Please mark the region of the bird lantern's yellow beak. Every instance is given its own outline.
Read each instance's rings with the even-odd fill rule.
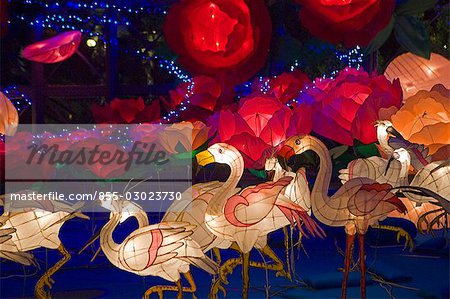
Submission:
[[[196,155],[196,158],[198,165],[203,166],[207,165],[216,161],[213,155],[207,150],[201,152]]]

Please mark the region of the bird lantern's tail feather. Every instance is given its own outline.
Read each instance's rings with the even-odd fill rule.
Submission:
[[[21,264],[27,266],[33,265],[37,265],[33,255],[29,253],[22,252],[18,252],[0,251],[0,258],[4,258]]]
[[[184,257],[180,259],[184,260],[198,268],[203,270],[211,274],[215,274],[218,272],[218,268],[219,268],[218,264],[206,256],[202,256],[204,257]]]
[[[309,237],[304,231],[301,224],[304,224],[308,233],[315,237],[325,238],[326,234],[322,229],[307,213],[303,208],[291,202],[284,201],[281,203],[277,202],[277,206],[282,212],[290,222],[293,227],[295,225],[293,221],[297,222],[297,226],[302,234],[306,237]]]

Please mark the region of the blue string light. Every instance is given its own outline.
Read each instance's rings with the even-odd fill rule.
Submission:
[[[183,82],[191,82],[191,77],[187,74],[185,74],[183,70],[174,63],[174,61],[170,61],[165,59],[160,59],[162,60],[158,60],[159,66],[161,68],[167,70],[168,73],[171,74],[175,75],[177,78]],[[154,59],[157,59],[156,55]]]
[[[96,26],[100,24],[106,25],[113,24],[120,26],[129,26],[131,21],[127,18],[143,13],[154,15],[163,15],[167,14],[166,8],[157,6],[150,4],[133,7],[132,6],[120,5],[97,1],[89,3],[77,2],[68,1],[64,3],[57,2],[51,3],[47,3],[43,1],[33,0],[24,0],[22,4],[35,7],[38,6],[47,11],[52,11],[52,14],[35,16],[31,16],[23,14],[14,15],[15,20],[21,21],[30,26],[49,28],[56,30],[78,30],[91,36],[100,35],[96,30]]]
[[[9,86],[5,88],[0,88],[1,92],[8,98],[15,107],[17,110],[19,114],[24,111],[29,107],[31,106],[31,101],[26,94],[22,92],[15,86]],[[4,134],[0,134],[0,141],[5,142],[5,136]]]
[[[355,68],[359,70],[360,69],[364,59],[364,54],[360,50],[362,49],[358,46],[355,47],[357,48],[352,49],[345,53],[339,52],[340,51],[335,51],[336,57],[348,67]]]
[[[185,100],[181,102],[177,108],[168,112],[166,116],[165,115],[160,123],[161,124],[166,123],[164,124],[172,123],[174,119],[179,119],[181,112],[183,112],[187,110],[191,102],[190,101],[190,97],[195,94],[194,93],[195,82],[193,80],[189,80],[190,84],[187,86],[187,90],[185,96]]]
[[[1,90],[12,103],[20,114],[22,112],[25,110],[29,107],[31,106],[31,101],[27,95],[19,90],[18,90],[17,86],[9,86],[5,88],[1,88]]]

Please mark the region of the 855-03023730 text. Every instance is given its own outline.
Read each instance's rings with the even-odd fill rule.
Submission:
[[[181,200],[182,194],[181,192],[162,191],[148,192],[143,191],[125,192],[126,193],[107,191],[105,192],[101,191],[97,191],[90,193],[71,193],[67,194],[56,192],[37,193],[32,191],[33,192],[14,193],[10,195],[10,200],[15,201],[31,201],[35,200],[39,201],[44,200],[67,201],[65,200],[74,201],[82,201],[105,200],[113,200],[124,199],[132,201],[170,201]]]

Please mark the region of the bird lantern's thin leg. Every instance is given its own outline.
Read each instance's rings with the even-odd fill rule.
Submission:
[[[191,287],[185,288],[187,287],[183,288],[184,291],[192,293],[193,299],[197,299],[196,298],[195,294],[194,294],[197,289],[195,282],[190,271],[186,273],[184,273],[184,275],[190,286]]]
[[[35,292],[35,297],[40,299],[43,298],[49,298],[51,297],[49,293],[44,290],[44,286],[47,286],[48,289],[51,289],[54,282],[51,276],[55,273],[66,263],[70,260],[71,256],[67,250],[66,250],[62,244],[56,249],[63,255],[63,258],[57,262],[54,266],[47,270],[44,274],[38,281],[36,284],[34,294]]]
[[[216,247],[212,249],[214,255],[216,259],[217,264],[220,265],[221,265],[222,259],[221,261],[221,256],[220,249]]]
[[[291,281],[292,281],[291,272],[290,258],[289,251],[290,251],[289,246],[289,237],[287,228],[286,226],[282,229],[283,231],[285,240],[286,260],[286,277]],[[299,242],[301,242],[301,236],[299,239]]]
[[[359,246],[360,254],[359,252],[360,259],[359,257],[360,263],[360,281],[361,295],[361,299],[365,299],[366,297],[366,270],[365,253],[364,246],[365,242],[364,241],[365,236],[364,234],[360,234],[358,235],[359,239]]]
[[[177,296],[176,298],[178,299],[182,299],[183,297],[183,289],[181,283],[181,279],[175,282],[176,284],[176,286],[178,291]]]
[[[353,243],[354,243],[355,235],[353,234],[347,234],[346,237],[346,249],[344,265],[344,276],[342,284],[342,288],[341,299],[345,299],[346,297],[346,291],[351,260]]]
[[[243,299],[247,299],[248,298],[249,280],[249,272],[250,256],[250,252],[246,252],[248,253],[242,253],[242,279],[243,283],[242,296]]]

